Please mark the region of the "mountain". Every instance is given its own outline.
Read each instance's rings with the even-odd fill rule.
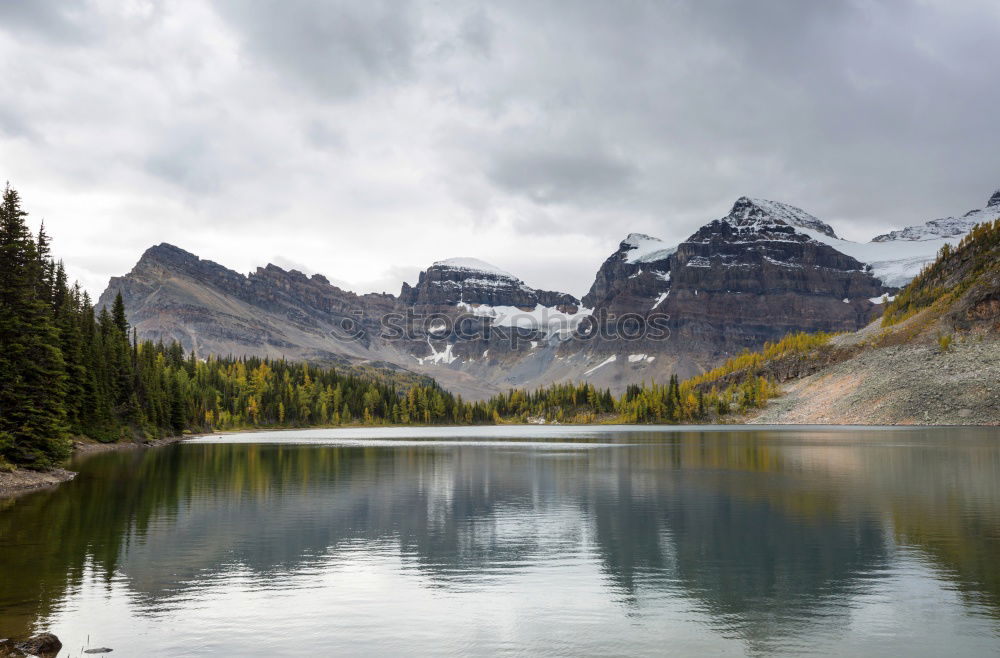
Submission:
[[[1000,425],[1000,218],[980,224],[955,247],[949,247],[887,306],[884,316],[860,331],[832,338],[829,343],[806,353],[764,362],[748,374],[772,376],[783,382],[784,395],[753,419],[760,423]]]
[[[721,355],[755,347],[767,341],[775,341],[792,331],[851,331],[867,324],[876,311],[873,301],[888,291],[863,263],[806,234],[804,229],[836,240],[833,229],[802,210],[780,203],[744,197],[738,199],[727,216],[707,224],[679,245],[671,258],[670,292],[661,308],[670,316],[676,339]]]
[[[420,274],[416,284],[403,283],[399,294],[356,294],[331,285],[326,278],[268,265],[246,276],[165,243],[148,249],[130,273],[112,279],[97,306],[108,306],[121,290],[129,319],[143,338],[175,340],[201,354],[253,354],[330,363],[375,363],[431,375],[452,390],[476,399],[511,387],[532,387],[560,381],[586,379],[619,392],[633,382],[695,374],[744,349],[753,349],[793,331],[855,331],[880,313],[882,299],[914,276],[944,244],[957,242],[964,225],[933,220],[920,240],[915,226],[865,244],[840,239],[832,227],[801,209],[775,201],[740,196],[725,217],[707,223],[677,246],[637,232],[628,235],[601,265],[587,294],[580,300],[567,293],[532,288],[515,275],[485,261],[466,257],[435,262]],[[1000,213],[1000,201],[996,195],[976,217]]]
[[[166,243],[149,248],[126,276],[112,278],[97,304],[97,308],[110,307],[116,293],[122,293],[130,322],[142,338],[154,340],[178,340],[187,349],[203,354],[255,355],[315,361],[341,361],[345,359],[370,357],[371,332],[377,332],[376,313],[394,308],[395,298],[383,295],[357,295],[333,286],[321,275],[306,276],[295,270],[289,272],[271,264],[245,276]],[[332,344],[330,337],[344,325],[358,321],[357,309],[369,311],[360,319],[361,331],[355,339]]]
[[[581,302],[571,295],[552,291],[544,291],[531,288],[515,276],[478,258],[450,258],[436,263],[420,274],[417,284],[413,287],[404,282],[399,298],[403,304],[420,307],[429,306],[454,306],[463,304],[474,307],[481,306],[531,308],[542,306],[562,309],[566,312],[576,313]]]
[[[246,276],[166,243],[148,248],[128,275],[112,278],[96,307],[109,309],[116,294],[121,291],[130,323],[144,339],[180,342],[186,349],[201,354],[261,355],[328,364],[362,363],[408,369],[435,377],[445,386],[474,398],[483,398],[521,381],[500,375],[511,355],[526,354],[543,334],[534,328],[549,320],[582,316],[576,298],[564,293],[533,290],[501,269],[468,259],[437,263],[423,273],[416,287],[404,286],[400,297],[384,294],[358,295],[331,285],[323,275],[309,276],[269,264]],[[465,339],[457,342],[452,335],[460,317],[480,327],[465,327]],[[495,322],[499,326],[493,331],[483,330]],[[438,324],[448,327],[446,332],[437,331]],[[488,355],[491,367],[483,368]]]

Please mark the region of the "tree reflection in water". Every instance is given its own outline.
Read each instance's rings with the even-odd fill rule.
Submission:
[[[798,433],[755,431],[618,434],[619,446],[568,446],[546,451],[519,444],[385,447],[228,444],[179,445],[164,449],[95,455],[82,463],[79,478],[57,489],[0,502],[0,636],[21,636],[44,626],[91,574],[125,582],[137,610],[149,613],[184,605],[187,595],[238,570],[263,586],[276,586],[296,574],[353,561],[369,547],[390,548],[431,587],[467,591],[541,568],[553,561],[594,558],[605,576],[606,595],[637,611],[663,597],[681,598],[710,619],[720,633],[741,638],[749,650],[766,651],[772,643],[800,633],[817,617],[830,626],[850,613],[844,601],[879,584],[903,551],[914,550],[980,614],[1000,617],[1000,447],[990,435],[970,430],[951,437],[934,430],[847,433],[816,430]]]

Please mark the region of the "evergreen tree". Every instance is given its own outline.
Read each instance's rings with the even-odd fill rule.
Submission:
[[[47,468],[68,455],[70,446],[65,427],[65,374],[58,333],[53,322],[52,289],[47,263],[39,253],[38,246],[28,230],[18,193],[7,185],[0,206],[0,454],[4,459],[33,468]],[[48,249],[46,240],[42,250]]]
[[[129,335],[129,324],[126,318],[125,307],[120,289],[117,293],[113,303],[111,315],[114,326],[117,328],[121,335],[127,338]]]

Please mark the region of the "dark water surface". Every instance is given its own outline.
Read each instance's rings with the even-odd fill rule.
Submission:
[[[78,656],[84,648],[108,646],[119,656],[436,655],[850,655],[1000,656],[1000,432],[981,429],[518,428],[389,430],[326,430],[232,435],[151,450],[98,454],[79,462],[77,480],[56,489],[0,502],[0,637],[51,630],[66,644],[62,656]]]

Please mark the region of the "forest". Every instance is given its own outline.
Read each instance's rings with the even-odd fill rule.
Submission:
[[[534,391],[512,390],[484,401],[468,402],[442,389],[432,379],[362,367],[321,368],[302,363],[247,357],[199,357],[176,343],[166,344],[140,340],[129,324],[120,293],[111,308],[96,311],[88,294],[69,282],[63,264],[51,256],[51,242],[42,225],[36,236],[29,230],[19,194],[7,184],[0,206],[0,468],[47,469],[70,457],[74,437],[104,442],[143,441],[186,433],[236,429],[351,425],[474,424],[541,422],[580,423],[608,422],[649,423],[703,422],[761,405],[778,392],[775,384],[761,376],[714,387],[711,377],[681,382],[674,375],[667,384],[632,385],[619,398],[588,383],[565,383]],[[736,370],[732,363],[718,371],[724,374]]]

